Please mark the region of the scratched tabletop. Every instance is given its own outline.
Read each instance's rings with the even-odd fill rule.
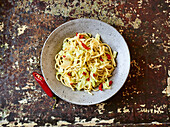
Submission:
[[[1,0],[0,3],[0,126],[68,126],[72,127],[79,126],[142,126],[146,125],[151,126],[166,126],[170,125],[169,113],[170,113],[169,105],[170,87],[170,43],[169,38],[170,34],[169,23],[169,5],[170,1],[166,0],[90,0],[39,0]],[[84,106],[72,104],[61,99],[59,99],[55,109],[52,109],[54,102],[53,98],[48,97],[32,76],[32,72],[37,72],[41,74],[40,61],[40,56],[43,45],[45,41],[51,32],[60,25],[68,21],[79,18],[86,18],[97,19],[107,23],[116,28],[122,35],[125,39],[129,48],[131,56],[131,68],[127,79],[124,85],[119,92],[108,100],[98,104],[89,106]]]

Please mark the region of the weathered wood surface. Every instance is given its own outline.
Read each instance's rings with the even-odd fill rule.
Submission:
[[[170,124],[169,119],[169,110],[170,82],[170,67],[169,62],[170,58],[169,25],[168,18],[169,14],[169,0],[119,0],[121,1],[115,0],[94,0],[90,1],[86,0],[59,0],[55,1],[51,0],[24,0],[20,1],[8,0],[1,1],[0,4],[0,87],[0,125],[6,126],[10,126],[14,125],[19,126],[39,126],[52,125],[83,126],[108,125],[112,126],[135,125],[151,125],[149,126],[162,125],[167,126]],[[59,99],[56,109],[52,110],[53,100],[47,96],[34,79],[31,73],[34,71],[41,73],[40,66],[40,53],[45,40],[54,29],[65,22],[77,18],[91,18],[103,21],[115,27],[124,37],[129,47],[131,55],[131,69],[127,80],[122,89],[114,96],[110,99],[102,103],[91,106],[80,106],[69,103]]]

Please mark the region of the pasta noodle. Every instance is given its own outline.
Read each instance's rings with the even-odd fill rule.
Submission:
[[[72,38],[68,38],[64,39],[62,49],[55,57],[56,65],[55,63],[56,75],[57,80],[61,81],[61,83],[68,87],[72,88],[72,90],[84,90],[90,93],[92,92],[90,91],[95,91],[105,89],[110,89],[111,82],[109,82],[109,77],[111,77],[112,73],[116,66],[116,61],[115,61],[117,54],[115,50],[112,54],[112,51],[109,45],[105,43],[102,43],[101,39],[99,34],[96,34],[95,39],[91,34],[87,33],[78,33]]]

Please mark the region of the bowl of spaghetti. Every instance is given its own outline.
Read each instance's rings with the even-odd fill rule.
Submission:
[[[75,19],[77,20],[72,20],[65,23],[56,28],[49,36],[45,42],[41,54],[41,70],[46,82],[50,88],[53,92],[55,94],[62,99],[68,102],[80,105],[90,105],[99,103],[104,101],[108,99],[117,93],[121,88],[125,82],[127,78],[130,68],[130,55],[128,47],[125,41],[119,32],[114,28],[108,24],[98,20],[90,19]]]

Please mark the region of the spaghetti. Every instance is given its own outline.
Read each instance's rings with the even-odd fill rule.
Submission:
[[[116,66],[116,64],[115,60],[117,55],[117,51],[112,51],[109,45],[105,43],[102,43],[101,39],[99,34],[96,34],[95,39],[91,34],[87,33],[78,33],[72,38],[68,38],[64,39],[62,49],[55,57],[56,65],[55,63],[56,75],[57,80],[61,81],[61,83],[68,87],[72,88],[72,90],[84,90],[90,93],[93,91],[101,90],[106,89],[110,89],[111,85],[110,87],[112,81],[109,82],[109,77],[111,77],[112,73]]]

